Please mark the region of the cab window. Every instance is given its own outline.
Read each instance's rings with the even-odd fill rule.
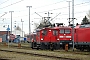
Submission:
[[[65,33],[69,34],[70,32],[70,30],[69,29],[65,29]]]
[[[42,35],[46,35],[47,34],[47,30],[42,30]]]
[[[57,30],[53,30],[53,35],[58,35],[58,31]]]
[[[63,34],[64,33],[64,29],[60,29],[60,33]]]

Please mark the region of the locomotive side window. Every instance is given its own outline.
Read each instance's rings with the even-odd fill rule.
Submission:
[[[42,35],[46,35],[47,34],[47,30],[43,30],[42,33]]]
[[[60,29],[60,33],[63,34],[64,34],[64,29]]]
[[[53,35],[58,35],[58,31],[57,30],[53,30]]]
[[[65,33],[69,34],[70,32],[70,30],[69,29],[65,29]]]

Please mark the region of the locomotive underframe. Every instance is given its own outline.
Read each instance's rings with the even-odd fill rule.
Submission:
[[[35,48],[45,50],[45,49],[48,50],[55,50],[53,49],[57,50],[55,49],[60,49],[60,43],[58,42],[42,42],[38,43],[36,42],[32,42],[31,44],[31,48]]]
[[[68,41],[70,40],[60,40],[60,47],[64,49],[65,49],[65,45],[68,44],[68,48],[72,47],[72,43],[73,45],[72,40]]]
[[[75,44],[75,48],[80,50],[82,51],[86,50],[85,49],[90,51],[90,42],[76,42]]]

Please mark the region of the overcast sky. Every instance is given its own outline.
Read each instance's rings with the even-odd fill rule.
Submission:
[[[65,23],[65,25],[68,25],[68,20],[67,20],[69,15],[68,2],[66,1],[73,1],[71,0],[0,0],[0,16],[1,16],[3,17],[0,17],[0,26],[7,25],[11,26],[11,13],[10,15],[9,11],[14,11],[12,14],[13,25],[12,26],[14,30],[15,21],[16,21],[16,25],[21,27],[22,28],[21,18],[24,22],[23,21],[24,26],[23,24],[23,31],[24,29],[25,33],[28,33],[29,31],[29,8],[25,7],[28,6],[32,6],[31,10],[30,8],[30,12],[31,28],[32,33],[34,28],[34,25],[31,24],[38,23],[41,21],[41,17],[39,15],[41,15],[43,17],[47,17],[48,15],[44,13],[51,12],[49,13],[54,13],[49,15],[51,18],[54,18],[57,14],[58,16],[54,19],[53,19],[54,20],[50,22],[54,23],[58,22],[63,23]],[[75,12],[74,17],[78,20],[75,20],[75,24],[76,22],[81,23],[82,20],[85,15],[87,15],[88,10],[90,10],[90,0],[74,0],[74,6],[75,4],[74,10],[74,14]],[[70,2],[70,17],[72,17],[72,2]],[[2,16],[6,11],[8,13],[6,14],[3,16]],[[38,16],[35,12],[36,12],[39,14]]]

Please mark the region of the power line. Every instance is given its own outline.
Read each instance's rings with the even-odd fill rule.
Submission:
[[[55,3],[49,4],[44,6],[33,8],[34,9],[40,8],[52,5],[60,3],[66,1],[66,0],[62,1],[60,1]]]
[[[9,1],[10,0],[7,0],[1,3],[0,4],[1,5]]]
[[[84,13],[88,11],[81,11],[79,12],[75,12],[75,14]],[[12,18],[16,18],[28,16],[29,15],[24,15],[22,16],[17,16]],[[64,14],[61,14],[61,16],[68,15],[68,13]],[[34,13],[30,15],[36,14]],[[7,19],[9,19],[8,17]],[[71,12],[71,14],[72,14],[72,13]],[[31,20],[32,20],[32,19],[31,18]]]
[[[8,13],[6,12],[1,16],[0,17],[0,18],[4,16],[4,15]]]
[[[66,6],[66,7],[61,7],[61,8],[51,9],[51,10],[43,11],[43,12],[38,12],[38,13],[44,13],[44,12],[53,11],[53,10],[59,10],[60,9],[68,8],[69,6]],[[73,6],[79,6],[79,5],[86,4],[86,3],[90,3],[90,1],[87,2],[81,3],[80,4],[77,4]],[[61,1],[56,3],[50,4],[49,5],[45,5],[45,6],[49,6],[49,5],[57,4],[57,3],[63,2],[63,1]],[[16,12],[26,11],[26,10],[16,11]],[[38,7],[37,8],[32,8],[32,9],[38,9]],[[39,7],[39,8],[42,8],[42,7]],[[43,6],[44,7],[44,6]],[[0,8],[1,9],[1,8]],[[34,13],[33,14],[34,14]]]
[[[60,3],[65,1],[66,0],[62,1],[50,4],[43,6],[38,7],[34,8],[31,9],[36,9],[48,6]],[[22,11],[18,11],[16,12],[27,11],[25,10],[20,10]]]
[[[86,2],[74,5],[76,6],[88,3],[90,3],[90,1],[88,2]],[[56,8],[58,9],[48,10],[51,11],[61,9],[69,7],[67,6],[68,7]],[[69,15],[67,14],[60,14],[63,15]],[[39,13],[43,13],[44,12],[39,12]],[[35,13],[31,14],[32,15]],[[23,15],[26,16],[28,15]],[[22,1],[24,0],[20,0]],[[45,12],[47,11],[43,11]],[[24,9],[24,11],[25,11],[25,10]],[[76,13],[75,12],[75,14],[76,14]],[[18,15],[18,17],[19,17],[19,16]]]
[[[47,11],[39,12],[37,13],[41,13],[50,11],[62,9],[67,8],[70,6],[65,6],[67,7],[64,7],[53,9]],[[90,3],[90,1],[86,2],[74,5],[75,6],[84,5],[82,4]]]
[[[0,8],[1,9],[3,9],[13,5],[21,2],[25,0],[20,0],[20,1],[13,3],[4,7]]]

